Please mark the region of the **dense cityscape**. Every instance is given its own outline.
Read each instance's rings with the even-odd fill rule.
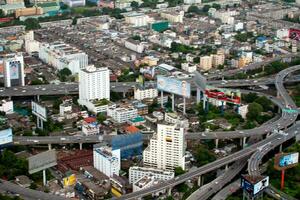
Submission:
[[[298,118],[300,102],[300,0],[141,0],[0,0],[0,200],[99,200],[103,199],[122,200],[273,200],[300,200],[300,167],[299,163],[300,141],[300,123]]]

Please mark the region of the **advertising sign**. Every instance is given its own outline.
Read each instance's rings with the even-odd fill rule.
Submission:
[[[262,191],[267,187],[269,186],[269,177],[267,176],[268,177],[263,177],[265,178],[260,181],[254,184],[253,195],[255,195]]]
[[[274,168],[278,170],[282,170],[286,169],[291,168],[297,165],[299,161],[299,152],[294,152],[296,153],[289,153],[285,154],[279,153],[281,154],[276,154],[275,157]]]
[[[57,161],[56,154],[55,150],[49,150],[30,157],[28,158],[29,168],[29,174],[32,174],[40,171],[54,166],[57,165]]]
[[[206,87],[207,80],[206,79],[202,74],[197,71],[194,72],[194,76],[193,80],[197,87],[201,89],[203,91],[205,91]]]
[[[33,101],[32,102],[32,113],[38,117],[44,120],[45,122],[47,119],[46,108],[43,106]]]
[[[269,177],[267,176],[250,176],[244,175],[246,176],[242,176],[241,181],[241,188],[251,195],[251,196],[255,196],[256,195],[262,191],[267,187],[269,186]]]
[[[212,86],[206,86],[205,95],[209,98],[218,99],[216,100],[224,101],[230,103],[237,104],[241,104],[241,92],[238,90],[234,90],[221,88],[217,88]]]
[[[295,40],[299,41],[300,39],[300,30],[299,29],[295,29],[291,28],[289,31],[289,38]]]
[[[190,98],[191,90],[191,88],[190,83],[186,82],[187,81],[177,79],[173,77],[171,77],[157,76],[157,89],[161,91],[163,91],[174,94],[189,98]]]
[[[73,174],[67,177],[63,178],[63,181],[64,187],[75,185],[76,181],[76,176],[77,175]]]
[[[19,79],[19,75],[21,67],[21,63],[18,61],[12,61],[14,62],[10,62],[9,64],[10,72],[9,70],[10,74],[10,79],[16,80],[14,79]]]
[[[4,130],[0,130],[0,146],[3,145],[8,144],[13,142],[13,138],[12,129],[10,128]]]

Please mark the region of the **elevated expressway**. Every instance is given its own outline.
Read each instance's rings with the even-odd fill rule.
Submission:
[[[0,90],[0,97],[13,97],[32,96],[55,95],[78,94],[79,90],[78,87],[78,83],[62,83],[58,84],[34,85],[19,86],[6,88],[1,86]],[[252,86],[267,85],[274,84],[274,77],[268,77],[266,78],[253,79],[231,80],[214,80],[208,81],[208,84],[218,87],[235,87]],[[111,82],[110,85],[112,91],[119,92],[123,93],[128,91],[138,84],[137,82]],[[292,82],[299,81],[299,77],[293,77],[285,81]],[[147,84],[151,84],[156,85],[156,82],[146,82]],[[192,84],[192,90],[196,90],[194,84]]]
[[[244,167],[246,163],[245,160],[239,160],[234,163],[229,170],[228,170],[221,176],[212,182],[197,190],[187,199],[190,200],[196,200],[198,199],[205,200],[229,182],[234,176],[238,174],[240,170]],[[293,136],[299,133],[298,132],[299,127],[295,128],[289,129],[287,133],[283,134],[277,132],[276,140],[270,142],[262,146],[258,147],[256,152],[251,156],[248,162],[248,173],[251,175],[259,175],[260,173],[259,165],[263,156],[276,147],[280,145],[287,140],[286,136],[291,135]],[[294,71],[300,69],[296,66],[288,69],[284,70],[277,74],[275,81],[276,87],[279,92],[278,95],[282,96],[284,103],[290,107],[295,108],[296,106],[294,102],[290,97],[287,92],[284,88],[283,83],[284,78],[290,73]],[[267,191],[268,194],[275,197],[276,199],[280,199],[282,197],[293,200],[295,199],[288,196],[283,193],[281,195],[274,191],[269,188]],[[235,190],[238,184],[235,184]],[[230,191],[224,190],[225,193]],[[282,115],[286,115],[284,111]],[[296,117],[298,114],[296,112]],[[223,178],[226,177],[227,179]]]
[[[27,200],[67,200],[67,198],[65,198],[55,195],[39,191],[21,187],[21,186],[12,183],[1,179],[0,182],[0,193],[14,195],[20,195],[22,199]]]
[[[278,133],[273,134],[261,141],[230,155],[198,168],[196,170],[190,171],[182,175],[158,185],[136,192],[124,195],[118,199],[128,200],[140,198],[153,193],[159,192],[163,190],[168,190],[169,194],[173,187],[177,185],[193,178],[198,177],[226,165],[245,158],[252,155],[258,149],[270,144],[278,145],[291,138],[295,137],[296,132],[295,131],[300,128],[300,124],[296,124],[286,130],[288,134],[284,137]],[[293,114],[284,110],[282,110],[282,117],[277,121],[266,127],[262,127],[250,130],[238,131],[234,132],[218,133],[219,132],[211,133],[199,133],[191,134],[187,135],[187,139],[219,139],[219,137],[222,139],[227,139],[231,138],[232,133],[234,135],[233,138],[244,137],[248,137],[253,135],[266,134],[273,131],[275,129],[281,129],[286,128],[294,123],[297,117],[297,114]],[[297,70],[299,70],[300,66],[294,66],[278,74],[275,84],[279,94],[283,100],[284,104],[276,100],[272,97],[273,102],[277,102],[277,105],[282,109],[286,108],[288,106],[294,105],[292,99],[288,95],[286,91],[283,86],[283,79],[287,74]],[[91,139],[85,137],[85,139],[82,137],[78,139],[77,136],[59,136],[60,143],[72,143],[66,138],[69,137],[73,140],[79,141],[78,144],[84,140],[89,143],[93,143],[97,140],[98,143],[101,138],[95,138],[94,137],[95,141],[91,141]],[[15,138],[15,143],[18,141],[20,145],[22,141],[21,138]],[[38,137],[40,142],[42,140]],[[103,138],[106,139],[106,136]],[[49,141],[45,142],[48,143]]]
[[[286,129],[286,134],[283,138],[282,134],[274,133],[265,139],[230,155],[198,168],[196,170],[190,171],[182,175],[175,178],[149,188],[125,195],[119,198],[120,199],[128,200],[140,198],[144,196],[164,190],[168,190],[170,195],[171,188],[175,186],[188,180],[195,177],[199,177],[204,174],[210,172],[235,161],[243,159],[250,155],[254,153],[259,149],[263,148],[267,145],[272,145],[277,146],[290,139],[294,137],[298,134],[297,129],[300,129],[300,124],[296,123],[295,122],[299,113],[295,114],[282,110],[282,116],[277,122],[279,123],[272,123],[270,126],[271,130],[266,132],[264,129],[255,130],[264,133],[268,133],[276,129]],[[300,69],[300,64],[289,68],[280,72],[276,77],[275,82],[278,94],[284,101],[284,105],[281,104],[281,108],[291,107],[295,108],[295,104],[291,98],[288,94],[283,85],[283,80],[288,74]],[[289,125],[293,125],[293,126],[287,129]]]

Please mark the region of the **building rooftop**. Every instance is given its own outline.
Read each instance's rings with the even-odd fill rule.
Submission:
[[[140,129],[136,128],[138,127],[132,126],[127,126],[126,128],[125,126],[125,131],[128,133],[136,133],[140,132]]]

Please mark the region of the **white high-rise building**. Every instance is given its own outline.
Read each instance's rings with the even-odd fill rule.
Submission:
[[[101,68],[97,68],[93,65],[90,65],[86,67],[86,68],[79,71],[79,103],[83,105],[86,103],[84,102],[89,102],[93,100],[110,99],[110,86],[109,69],[106,67]]]
[[[112,150],[112,148],[107,146],[97,147],[97,145],[95,145],[93,151],[93,155],[94,167],[109,177],[112,177],[114,173],[115,174],[118,176],[119,176],[119,172],[121,168],[121,162],[120,149]]]
[[[186,146],[184,134],[184,129],[177,124],[157,124],[157,133],[150,139],[150,143],[148,147],[144,150],[143,155],[143,161],[145,166],[154,167],[161,169],[166,169],[171,170],[177,167],[182,167],[182,169],[185,169],[185,154]]]
[[[23,56],[21,53],[17,53],[15,54],[7,54],[0,58],[3,62],[3,66],[4,70],[3,69],[4,81],[4,85],[5,87],[18,86],[24,86],[25,84],[24,65],[24,61]]]

